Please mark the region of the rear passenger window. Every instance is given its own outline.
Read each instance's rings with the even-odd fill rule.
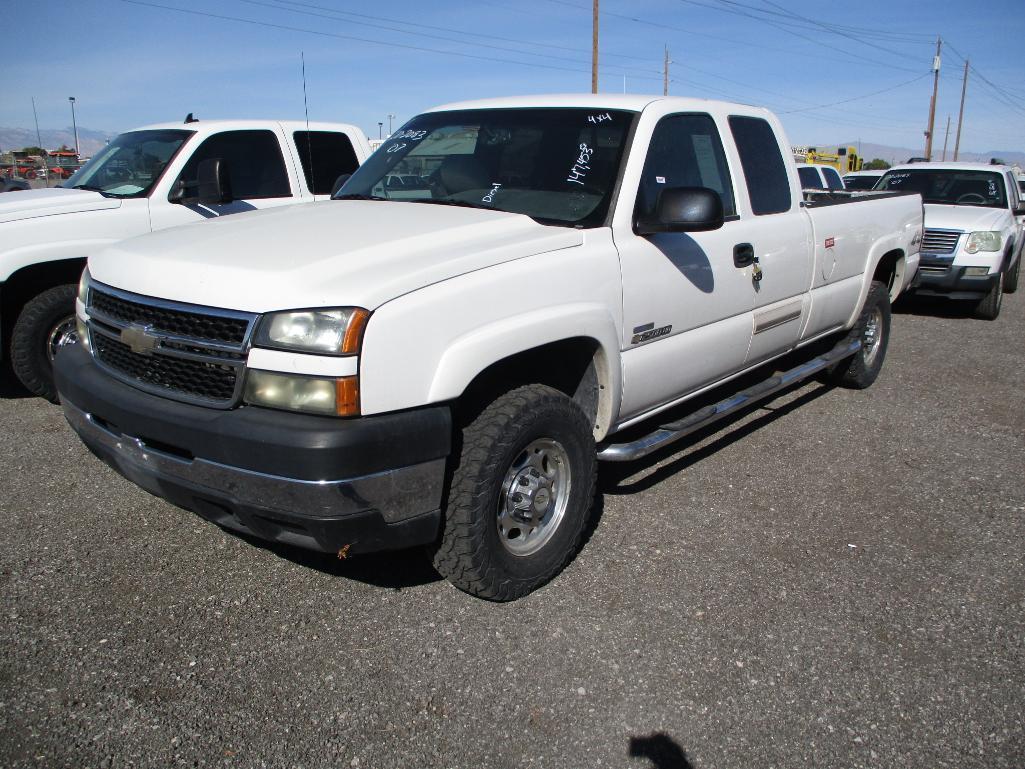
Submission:
[[[811,189],[825,189],[822,182],[817,169],[810,166],[798,166],[798,172],[802,189],[808,190]]]
[[[753,211],[757,216],[788,211],[792,205],[790,185],[785,166],[774,131],[765,119],[743,116],[731,116],[728,121],[739,152]]]
[[[825,175],[829,190],[845,190],[844,184],[838,172],[834,169],[830,167],[823,167],[822,170]]]
[[[636,216],[653,215],[660,190],[670,187],[706,187],[720,194],[725,217],[735,215],[736,211],[731,180],[720,138],[714,122],[710,116],[699,114],[670,115],[661,119],[656,127],[650,144],[638,193]]]
[[[283,197],[292,197],[287,174],[277,135],[270,130],[240,130],[222,132],[207,138],[185,165],[179,179],[188,181],[195,180],[199,161],[212,158],[220,158],[226,162],[230,179],[232,195],[235,199],[253,199]]]
[[[299,156],[308,188],[315,194],[330,194],[335,181],[340,175],[353,173],[360,166],[349,137],[343,133],[327,131],[295,131],[293,136]]]

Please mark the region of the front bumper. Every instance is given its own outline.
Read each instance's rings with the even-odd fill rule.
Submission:
[[[438,533],[446,457],[450,450],[451,418],[447,407],[433,407],[403,413],[347,420],[290,413],[251,407],[221,411],[176,402],[138,391],[103,374],[80,344],[60,351],[54,367],[66,419],[90,450],[119,473],[146,490],[222,526],[264,539],[326,552],[358,553],[401,548],[434,541]]]
[[[942,295],[954,299],[978,300],[986,296],[1000,277],[996,273],[982,276],[964,276],[966,266],[955,265],[952,258],[933,258],[923,255],[919,266],[916,293],[924,295]]]

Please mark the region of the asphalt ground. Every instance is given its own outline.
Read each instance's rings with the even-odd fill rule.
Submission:
[[[0,764],[6,767],[626,767],[668,769],[803,767],[1025,767],[1025,417],[1023,409],[1025,291],[1009,297],[997,322],[973,320],[946,303],[915,301],[895,313],[887,364],[873,388],[858,392],[808,384],[695,441],[626,467],[602,467],[600,517],[582,553],[555,582],[514,604],[492,604],[464,595],[439,578],[416,552],[339,560],[243,540],[141,491],[96,461],[75,439],[56,406],[21,396],[8,380],[0,400],[0,521]]]

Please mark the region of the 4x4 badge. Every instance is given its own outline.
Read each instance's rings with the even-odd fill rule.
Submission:
[[[120,341],[125,344],[135,353],[143,355],[150,355],[157,346],[158,342],[158,338],[150,333],[150,327],[136,324],[132,324],[121,331],[120,336]]]

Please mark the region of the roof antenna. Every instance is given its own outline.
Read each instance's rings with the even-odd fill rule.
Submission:
[[[304,51],[301,51],[302,73],[303,86],[304,106],[306,125],[306,131],[308,162],[309,170],[308,178],[311,194],[316,194],[314,189],[316,176],[314,172],[312,150],[312,143],[309,122],[306,81]]]
[[[189,123],[199,122],[198,118],[195,118],[192,112],[187,114],[187,115],[184,121],[185,124],[191,124]]]

